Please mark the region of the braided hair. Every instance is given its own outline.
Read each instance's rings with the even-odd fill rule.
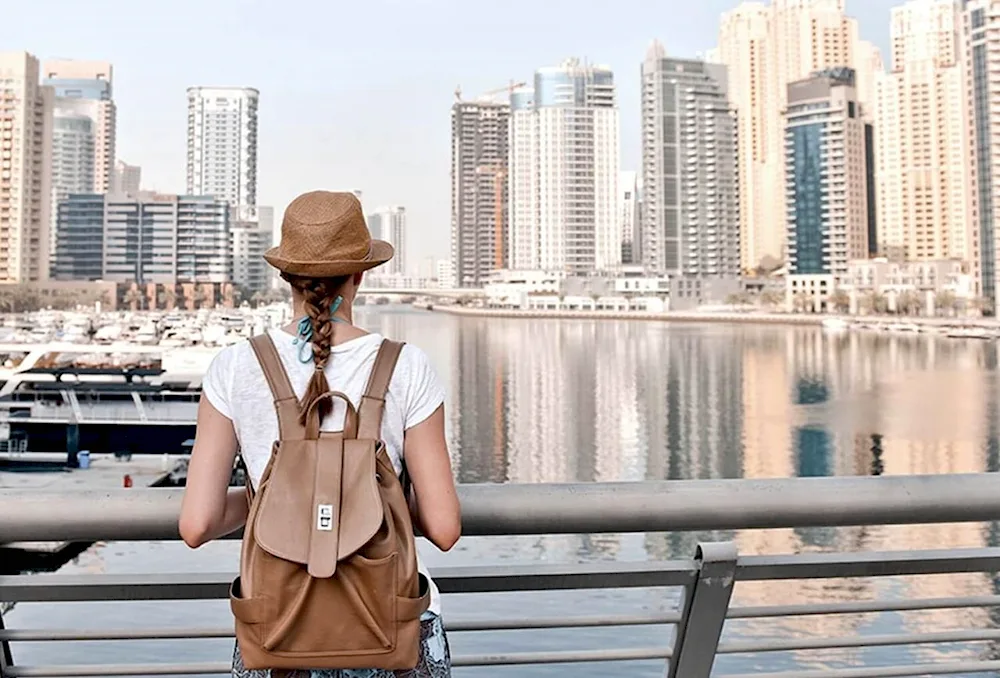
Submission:
[[[332,278],[308,278],[283,274],[283,278],[302,294],[305,310],[312,328],[312,353],[315,370],[308,383],[305,394],[300,404],[300,421],[304,426],[309,405],[319,396],[329,391],[330,387],[324,371],[329,361],[333,336],[333,324],[331,306],[346,283],[351,279],[350,275]],[[324,399],[317,407],[320,421],[332,411],[331,399]]]

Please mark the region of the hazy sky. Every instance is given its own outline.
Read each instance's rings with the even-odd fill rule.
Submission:
[[[715,46],[719,14],[737,5],[737,0],[512,0],[486,3],[457,0],[36,0],[0,2],[0,50],[26,50],[39,58],[107,59],[113,63],[118,108],[118,158],[142,166],[144,188],[181,193],[185,187],[186,87],[195,85],[250,86],[260,89],[260,146],[258,195],[260,204],[275,206],[277,219],[296,194],[313,189],[362,189],[366,210],[388,203],[407,207],[413,263],[426,256],[447,257],[450,237],[450,110],[457,84],[469,98],[480,91],[506,86],[510,80],[529,80],[535,68],[573,55],[614,68],[621,110],[622,169],[636,169],[639,157],[639,68],[649,41],[658,37],[672,56],[695,56]],[[847,11],[859,19],[862,37],[876,42],[887,58],[889,10],[903,0],[847,0]]]

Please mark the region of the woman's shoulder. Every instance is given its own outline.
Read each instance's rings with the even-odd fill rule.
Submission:
[[[430,360],[428,354],[421,348],[414,344],[406,342],[402,342],[402,347],[399,358],[398,365],[409,371],[420,370],[426,369],[430,364]]]
[[[445,392],[430,358],[426,352],[418,346],[408,343],[403,346],[390,389],[396,391],[404,409],[407,428],[421,422],[445,401]]]
[[[237,364],[253,354],[249,339],[243,339],[239,341],[222,348],[213,357],[212,364],[220,366],[230,366]]]

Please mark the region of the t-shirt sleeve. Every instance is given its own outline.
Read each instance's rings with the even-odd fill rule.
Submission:
[[[216,410],[231,420],[233,419],[231,404],[232,385],[233,381],[232,356],[233,352],[231,349],[225,349],[216,354],[210,363],[202,380],[202,393]]]
[[[409,369],[409,377],[406,389],[406,400],[404,429],[407,430],[423,422],[435,412],[445,401],[445,391],[427,355],[421,350],[411,345],[407,344],[404,349]]]

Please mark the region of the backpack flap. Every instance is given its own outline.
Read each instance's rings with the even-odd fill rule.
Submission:
[[[314,500],[318,445],[318,440],[283,440],[277,447],[267,485],[258,495],[260,503],[254,537],[260,547],[275,557],[304,565],[308,564],[317,510]],[[335,513],[339,515],[339,505]]]
[[[276,557],[307,566],[310,576],[327,579],[335,574],[338,561],[350,556],[363,546],[377,533],[383,522],[384,512],[376,474],[375,440],[357,440],[357,414],[347,398],[340,393],[329,393],[319,397],[340,396],[349,404],[344,433],[320,433],[314,407],[309,409],[305,440],[282,440],[277,448],[266,491],[261,493],[255,536],[255,540],[261,548]]]
[[[341,521],[339,538],[338,559],[343,560],[354,554],[372,539],[383,525],[384,509],[378,485],[376,455],[376,442],[372,440],[344,440],[344,449],[342,478]]]

